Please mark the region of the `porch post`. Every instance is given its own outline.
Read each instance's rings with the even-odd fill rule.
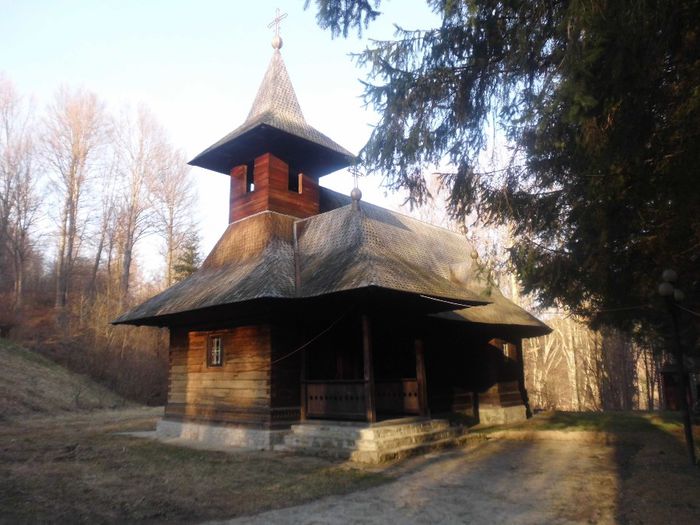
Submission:
[[[426,417],[430,417],[430,412],[428,404],[424,354],[424,344],[422,339],[418,338],[415,341],[416,367],[416,373],[418,389],[420,415]]]
[[[371,326],[368,314],[362,314],[363,355],[364,369],[364,388],[366,413],[367,421],[371,423],[376,422],[375,390],[372,353]]]
[[[301,361],[300,384],[301,388],[300,411],[300,420],[304,422],[307,418],[307,386],[306,382],[307,378],[307,355],[306,348],[301,349]]]

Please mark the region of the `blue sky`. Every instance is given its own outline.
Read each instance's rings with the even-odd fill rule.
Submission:
[[[38,107],[43,107],[60,85],[81,86],[98,94],[116,112],[125,105],[147,104],[168,131],[173,142],[191,158],[244,121],[273,51],[270,44],[273,33],[266,25],[273,19],[276,7],[289,14],[280,27],[284,43],[282,53],[307,121],[353,152],[357,152],[368,138],[375,115],[362,106],[360,79],[363,75],[347,54],[365,48],[365,38],[390,38],[394,22],[410,29],[435,25],[435,18],[423,0],[395,0],[380,7],[384,14],[362,38],[333,39],[316,25],[314,6],[304,12],[302,0],[156,1],[78,1],[0,0],[0,70],[12,79],[21,93],[33,96]],[[196,168],[192,169],[200,196],[199,216],[203,237],[203,249],[206,254],[226,227],[228,213],[228,177]],[[380,204],[387,200],[376,178],[360,182],[366,199]],[[323,184],[348,193],[352,187],[351,177],[342,171],[322,180]]]

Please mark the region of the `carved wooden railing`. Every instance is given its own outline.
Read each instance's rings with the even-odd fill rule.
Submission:
[[[340,418],[351,419],[365,419],[366,415],[365,396],[365,382],[361,380],[337,380],[335,381],[306,381],[306,408],[308,417]]]
[[[365,399],[365,380],[335,380],[333,381],[306,381],[306,416],[313,418],[365,419],[367,415]],[[416,379],[400,379],[396,380],[379,380],[375,384],[376,411],[389,414],[420,414],[420,402],[418,382]]]
[[[375,392],[377,411],[380,412],[394,414],[420,414],[420,403],[418,382],[417,379],[400,379],[396,380],[381,380],[376,382],[375,387]]]

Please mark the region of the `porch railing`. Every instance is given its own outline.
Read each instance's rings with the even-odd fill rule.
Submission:
[[[420,403],[418,382],[417,379],[408,378],[410,379],[386,380],[380,380],[375,382],[375,392],[377,411],[380,412],[394,414],[420,414]]]
[[[306,381],[306,408],[308,417],[334,417],[350,419],[362,419],[366,418],[365,393],[365,382],[361,380],[337,380],[335,381]]]
[[[351,419],[358,419],[362,420],[366,418],[365,385],[365,380],[350,380],[312,381],[305,381],[307,416],[312,418],[317,417]],[[390,414],[420,414],[420,402],[418,380],[412,379],[381,380],[375,381],[375,390],[376,408],[378,412]]]

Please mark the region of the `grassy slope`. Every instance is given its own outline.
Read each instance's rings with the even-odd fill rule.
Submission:
[[[65,411],[71,411],[95,408],[110,408],[124,405],[125,401],[117,395],[86,377],[73,373],[38,354],[4,339],[0,339],[0,420],[12,419],[29,415],[48,414]]]

